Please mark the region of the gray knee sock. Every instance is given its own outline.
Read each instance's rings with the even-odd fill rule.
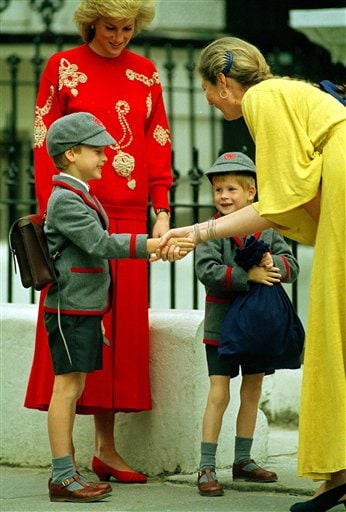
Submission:
[[[202,470],[206,468],[215,468],[215,461],[216,457],[217,443],[211,443],[201,442],[201,453],[200,466],[200,470]]]
[[[68,455],[63,457],[53,458],[52,461],[52,479],[54,483],[60,483],[67,478],[71,478],[76,472],[73,465],[72,456]],[[79,483],[75,482],[70,483],[66,488],[71,491],[83,488]]]
[[[214,470],[213,478],[216,478],[215,471],[216,452],[217,448],[217,443],[211,443],[201,442],[201,450],[200,469],[201,472],[203,469],[210,468]],[[207,482],[208,480],[207,476],[203,475],[199,480],[201,482]]]
[[[244,460],[248,460],[251,459],[251,454],[250,456],[253,440],[252,438],[244,438],[235,436],[234,463],[238,464]],[[257,467],[254,463],[250,463],[245,466],[242,469],[246,471],[251,471]]]

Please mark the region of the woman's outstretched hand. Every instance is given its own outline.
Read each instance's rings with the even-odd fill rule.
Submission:
[[[195,241],[193,235],[193,226],[185,226],[187,227],[176,228],[168,230],[162,237],[159,246],[160,250],[161,249],[166,246],[169,240],[174,237],[177,238],[187,238],[194,243]]]
[[[175,235],[175,233],[171,236],[166,237],[172,232],[176,232],[176,229],[172,229],[167,232],[162,238],[167,237],[167,242],[166,240],[163,247],[161,250],[162,239],[158,248],[155,252],[155,256],[150,257],[150,262],[156,261],[160,259],[171,262],[181,259],[184,257],[195,248],[195,244],[190,237],[180,237]]]
[[[184,257],[195,248],[195,243],[193,237],[192,225],[187,227],[177,228],[171,229],[162,236],[161,241],[155,253],[156,255],[156,259],[161,259],[164,261],[174,261]]]

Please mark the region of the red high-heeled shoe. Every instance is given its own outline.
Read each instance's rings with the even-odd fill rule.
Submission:
[[[94,456],[92,462],[92,469],[101,481],[109,481],[112,475],[118,482],[125,483],[147,483],[147,477],[141,473],[133,471],[126,471],[118,470],[112,467],[105,464],[101,460]]]

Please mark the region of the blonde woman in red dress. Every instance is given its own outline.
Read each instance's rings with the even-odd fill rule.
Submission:
[[[44,213],[52,185],[52,175],[56,172],[46,150],[46,136],[49,126],[59,117],[78,111],[88,111],[99,118],[117,143],[106,149],[108,160],[103,169],[102,180],[92,183],[92,190],[102,203],[110,220],[110,233],[147,233],[148,198],[151,199],[156,216],[152,237],[161,237],[169,228],[169,210],[168,193],[172,182],[170,137],[159,77],[154,64],[148,59],[129,51],[126,47],[134,36],[152,21],[155,12],[152,0],[82,0],[75,11],[74,20],[85,43],[75,48],[59,52],[50,57],[41,78],[35,113],[34,148],[36,194],[40,213]],[[149,375],[148,278],[146,261],[112,261],[112,309],[104,318],[105,337],[109,344],[104,343],[103,358],[103,370],[88,375],[85,390],[77,405],[77,413],[95,415],[95,449],[92,466],[99,478],[108,480],[112,476],[123,483],[146,482],[146,476],[133,470],[116,450],[114,436],[115,413],[150,410],[152,406]],[[53,375],[46,332],[42,321],[41,296],[34,357],[25,400],[25,407],[47,411],[52,391]]]

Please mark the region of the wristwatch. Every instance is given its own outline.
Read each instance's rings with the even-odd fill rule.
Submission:
[[[157,215],[162,212],[166,213],[168,216],[169,218],[170,216],[170,210],[163,208],[158,208],[156,209],[155,210],[155,214]]]

